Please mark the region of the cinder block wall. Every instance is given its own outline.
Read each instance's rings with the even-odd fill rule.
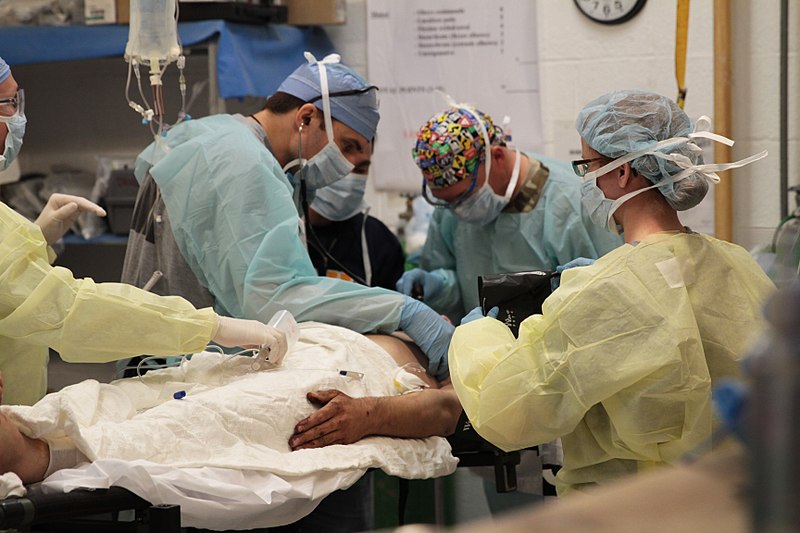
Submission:
[[[639,15],[622,25],[607,26],[594,23],[579,13],[572,1],[538,0],[536,25],[540,54],[544,152],[553,156],[563,151],[564,131],[572,126],[576,112],[589,100],[608,90],[633,87],[648,89],[670,96],[676,95],[674,59],[676,9],[674,1],[650,0]],[[741,158],[766,148],[771,152],[767,160],[734,172],[734,241],[748,248],[768,240],[779,220],[779,33],[780,13],[779,2],[756,2],[733,0],[732,5],[733,76],[732,113],[733,137],[737,142],[733,150],[733,157]],[[706,114],[713,119],[713,3],[709,0],[691,2],[686,82],[689,89],[685,111],[693,118]],[[327,28],[346,62],[367,75],[366,20],[368,0],[347,0],[347,24]],[[790,142],[789,155],[790,185],[799,183],[798,103],[800,99],[800,64],[798,60],[800,7],[790,2],[790,103],[789,114]],[[368,191],[374,214],[393,227],[397,226],[397,213],[406,206],[398,195]],[[713,231],[713,198],[704,201],[704,212],[688,214],[688,222],[702,231]]]

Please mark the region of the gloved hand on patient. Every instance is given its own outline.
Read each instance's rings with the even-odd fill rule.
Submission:
[[[75,223],[82,212],[91,212],[99,216],[106,216],[106,211],[96,204],[83,197],[58,193],[54,193],[49,198],[43,210],[34,222],[40,227],[47,243],[51,245],[57,242]]]
[[[396,290],[408,296],[416,298],[415,291],[415,286],[422,288],[422,301],[429,301],[440,293],[444,284],[444,279],[439,275],[419,268],[415,268],[404,273],[396,283]]]
[[[288,346],[286,334],[274,327],[258,321],[219,316],[217,329],[211,340],[219,345],[230,347],[239,346],[245,348],[253,348],[268,347],[270,351],[270,360],[280,361],[286,353]]]
[[[428,373],[434,376],[439,381],[446,379],[449,375],[447,356],[450,341],[455,328],[439,314],[423,303],[406,296],[400,319],[400,327],[419,347],[428,359]]]

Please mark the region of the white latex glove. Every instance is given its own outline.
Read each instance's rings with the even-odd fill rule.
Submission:
[[[51,245],[58,241],[70,228],[78,218],[81,212],[92,212],[99,216],[106,216],[106,211],[96,204],[82,197],[58,193],[54,193],[50,197],[42,212],[35,222],[41,229],[47,243]]]
[[[239,346],[246,348],[269,348],[269,360],[278,362],[285,356],[288,346],[286,335],[281,331],[273,327],[255,320],[250,320],[219,316],[218,321],[218,327],[212,341],[221,345],[230,347]]]

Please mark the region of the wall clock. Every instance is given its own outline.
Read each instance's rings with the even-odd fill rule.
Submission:
[[[574,0],[575,4],[580,11],[591,20],[603,24],[619,24],[627,21],[634,17],[642,9],[647,0]]]

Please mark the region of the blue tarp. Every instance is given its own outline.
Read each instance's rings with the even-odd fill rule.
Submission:
[[[217,74],[220,98],[236,98],[250,95],[265,97],[273,93],[284,78],[305,61],[303,54],[307,49],[319,58],[334,51],[332,43],[322,28],[316,27],[300,28],[284,25],[251,25],[232,23],[218,20],[179,23],[180,40],[184,47],[202,43],[218,36]],[[127,25],[98,25],[92,26],[35,27],[12,27],[0,28],[0,56],[10,65],[123,56],[129,29]]]

